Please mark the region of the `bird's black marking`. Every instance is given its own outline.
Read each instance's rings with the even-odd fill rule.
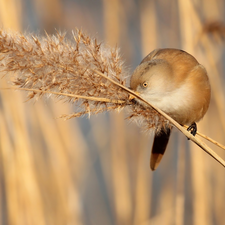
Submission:
[[[155,135],[154,141],[152,149],[152,153],[155,154],[161,154],[163,155],[166,149],[166,147],[168,143],[171,131],[171,129],[167,128],[169,129],[164,130],[163,128],[160,133]]]
[[[140,74],[140,77],[146,73],[147,71],[148,73],[148,70],[152,67],[157,65],[157,62],[152,60],[151,61],[150,60],[146,66],[145,66]]]
[[[181,49],[179,49],[180,52],[187,53],[187,52]]]

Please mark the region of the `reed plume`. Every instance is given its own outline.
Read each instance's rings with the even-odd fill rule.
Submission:
[[[64,34],[57,32],[56,35],[43,37],[39,38],[35,36],[0,30],[0,67],[1,71],[6,73],[13,72],[13,85],[19,89],[29,91],[28,100],[46,95],[51,96],[52,94],[67,102],[71,102],[76,104],[75,111],[72,115],[62,115],[62,117],[68,119],[86,114],[96,114],[104,111],[121,109],[129,105],[128,118],[139,122],[147,129],[153,128],[160,129],[161,127],[170,124],[167,120],[151,107],[145,107],[133,101],[129,100],[129,91],[127,81],[128,74],[117,48],[111,48],[100,43],[95,39],[91,38],[80,30],[73,31],[73,41],[67,40]]]

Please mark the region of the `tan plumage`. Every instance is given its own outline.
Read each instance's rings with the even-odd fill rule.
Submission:
[[[197,62],[197,60],[192,56],[184,51],[176,49],[156,49],[144,58],[140,64],[135,70],[131,78],[130,86],[132,90],[136,91],[141,96],[155,106],[159,108],[169,115],[179,123],[183,125],[190,125],[200,120],[205,114],[209,106],[211,91],[209,81],[205,68]],[[150,163],[151,170],[155,170],[159,163],[165,151],[170,135],[170,129],[159,131],[155,136]]]

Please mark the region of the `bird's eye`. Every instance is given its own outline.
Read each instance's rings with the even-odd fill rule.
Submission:
[[[141,85],[145,88],[149,85],[147,84],[149,83],[145,82]]]

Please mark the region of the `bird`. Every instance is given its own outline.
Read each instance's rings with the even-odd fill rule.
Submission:
[[[196,122],[202,119],[208,109],[211,97],[211,91],[210,84],[206,69],[190,54],[185,51],[178,49],[166,48],[164,49],[156,49],[146,56],[137,67],[131,76],[130,83],[130,88],[140,96],[154,106],[160,109],[171,117],[180,124],[189,126],[188,131],[195,135],[197,131],[197,127]],[[165,152],[171,133],[171,127],[161,127],[159,132],[155,132],[151,153],[150,162],[150,168],[154,171],[158,166]]]

